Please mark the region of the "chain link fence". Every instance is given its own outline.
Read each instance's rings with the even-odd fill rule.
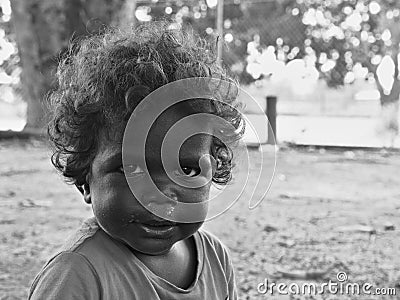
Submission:
[[[239,77],[242,83],[247,84],[261,78],[271,76],[271,67],[276,61],[286,63],[297,58],[310,57],[309,62],[320,72],[320,76],[325,77],[329,85],[336,86],[343,84],[345,77],[352,65],[344,59],[338,59],[338,55],[345,55],[334,49],[343,49],[342,41],[334,39],[324,42],[319,41],[323,29],[305,24],[304,19],[304,14],[297,2],[301,1],[286,0],[282,1],[268,0],[193,0],[189,1],[171,0],[137,0],[136,2],[128,1],[130,6],[127,11],[135,11],[134,16],[129,19],[131,23],[139,24],[143,22],[166,19],[182,25],[189,25],[203,37],[214,40],[218,37],[222,45],[222,51],[219,55],[223,64]]]
[[[271,91],[267,88],[250,90],[265,106],[265,98],[271,92],[279,96],[278,109],[282,121],[284,115],[310,115],[370,118],[377,118],[381,112],[380,105],[384,103],[383,97],[387,97],[390,101],[395,101],[399,96],[395,88],[384,93],[383,87],[378,77],[380,64],[384,55],[391,55],[396,63],[398,48],[394,31],[386,32],[385,28],[396,28],[400,19],[400,10],[395,8],[395,4],[387,6],[383,2],[371,0],[337,1],[297,0],[135,0],[133,21],[137,24],[153,20],[167,19],[181,25],[189,25],[202,37],[212,41],[218,40],[220,44],[218,55],[222,64],[237,76],[242,86],[253,86],[263,82],[272,82],[274,78],[280,80],[277,91]],[[332,122],[332,131],[337,130],[343,122],[339,119]],[[367,134],[374,135],[375,128],[370,121]],[[310,130],[303,126],[298,135],[302,136]],[[367,102],[354,101],[358,98],[374,100]],[[290,90],[286,88],[290,80],[292,84]],[[392,26],[381,26],[389,22]],[[312,126],[317,130],[320,125]],[[394,77],[394,88],[397,81]]]

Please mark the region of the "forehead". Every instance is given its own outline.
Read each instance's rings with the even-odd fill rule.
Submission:
[[[208,154],[210,150],[212,141],[213,129],[212,124],[205,122],[199,122],[191,119],[189,113],[183,108],[178,106],[167,110],[158,117],[152,125],[147,137],[146,144],[146,157],[151,159],[159,157],[161,152],[161,146],[165,146],[165,140],[167,133],[170,140],[177,139],[181,145],[179,151],[179,155],[184,157],[193,156],[200,157],[206,153]],[[102,134],[99,145],[98,154],[105,159],[110,156],[122,152],[123,136],[125,130],[135,130],[135,127],[123,128],[122,127],[113,129],[111,134]],[[182,129],[187,129],[188,123],[192,131],[198,133],[190,136],[182,136],[181,132],[182,126],[178,123],[184,120],[186,127]],[[134,146],[131,150],[133,156],[135,151]],[[144,145],[136,145],[142,147]]]

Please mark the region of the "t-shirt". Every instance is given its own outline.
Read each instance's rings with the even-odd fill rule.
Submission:
[[[101,229],[94,218],[86,220],[78,231],[60,250],[57,254],[50,259],[33,281],[29,295],[29,299],[55,299],[59,300],[74,299],[130,300],[139,299],[147,300],[158,299],[166,300],[179,299],[208,299],[213,300],[224,299],[237,299],[234,274],[232,264],[226,248],[216,237],[201,228],[193,235],[197,254],[196,278],[187,289],[180,288],[153,273],[149,268],[138,259],[128,247],[112,238]]]

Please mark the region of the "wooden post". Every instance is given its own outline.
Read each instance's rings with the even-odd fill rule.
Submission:
[[[218,0],[217,5],[217,15],[216,24],[218,36],[217,53],[217,61],[220,66],[222,62],[223,40],[224,42],[223,29],[223,22],[224,24],[223,17],[223,13],[224,1],[222,0]]]
[[[132,28],[135,28],[136,26],[136,18],[135,14],[137,6],[137,0],[132,0],[130,9],[131,11],[132,16],[131,17],[131,24]]]
[[[277,109],[276,111],[277,97],[275,96],[267,96],[266,99],[266,114],[270,125],[268,127],[268,137],[267,144],[271,144],[273,145],[277,144],[277,129],[276,125]]]

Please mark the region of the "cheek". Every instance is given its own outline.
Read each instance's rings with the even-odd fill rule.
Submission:
[[[166,176],[147,176],[140,176],[128,178],[129,185],[132,190],[130,190],[132,197],[141,201],[145,205],[153,202],[156,203],[171,199],[175,199],[179,202],[203,202],[208,200],[211,186],[211,181],[207,181],[204,179],[201,187],[197,188],[189,188],[190,184],[185,183],[181,184],[179,181],[175,182],[171,180]]]
[[[102,178],[102,180],[94,184],[92,190],[92,205],[93,211],[99,223],[104,230],[110,233],[119,232],[121,228],[126,226],[131,220],[142,220],[147,219],[150,212],[137,200],[142,199],[142,204],[157,203],[162,202],[159,191],[154,191],[147,181],[142,178],[134,181],[130,181],[130,186],[135,190],[133,194],[125,178],[117,175],[110,175]],[[204,202],[208,200],[210,191],[211,183],[209,183],[200,188],[193,189],[182,187],[170,181],[167,185],[164,180],[164,184],[159,185],[160,190],[167,196],[173,194],[179,202],[194,203]],[[206,204],[201,212],[199,210],[196,214],[207,215],[208,205]],[[200,225],[188,226],[187,231],[197,230]]]
[[[118,176],[110,176],[104,178],[92,191],[92,203],[93,211],[98,221],[106,227],[114,227],[128,222],[131,217],[132,219],[132,212],[136,212],[140,205],[140,204],[133,196],[125,180],[121,180]]]
[[[190,223],[195,222],[192,226],[187,227],[195,227],[194,232],[200,227],[202,222],[206,219],[209,209],[209,204],[210,186],[208,185],[202,188],[192,189],[185,189],[180,195],[179,201],[183,204],[181,205],[178,204],[175,208],[174,214],[175,220],[179,220],[178,222]],[[200,222],[197,227],[197,222]]]
[[[191,203],[195,203],[204,202],[208,200],[209,200],[210,190],[211,185],[210,183],[200,188],[193,189],[185,188],[181,190],[180,197],[179,201],[184,202]]]

